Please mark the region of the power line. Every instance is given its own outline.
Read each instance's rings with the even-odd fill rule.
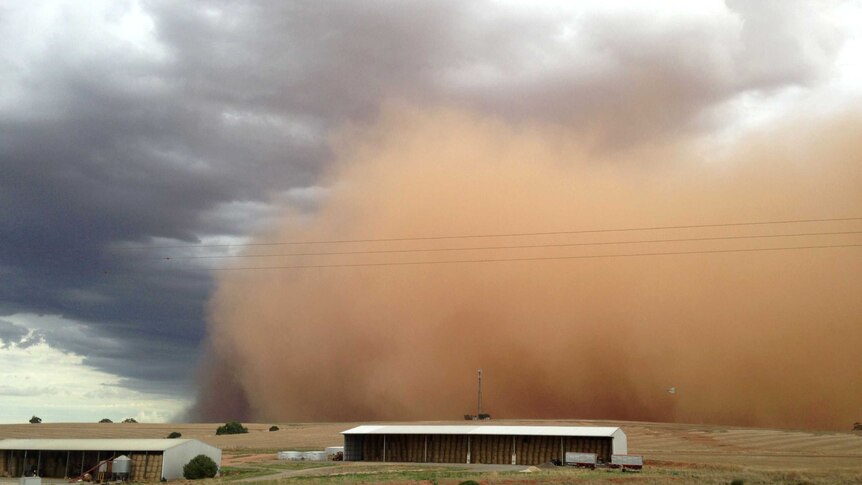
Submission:
[[[862,231],[840,231],[836,232],[821,232],[757,235],[724,236],[689,238],[638,240],[594,242],[546,244],[497,246],[441,248],[401,249],[379,250],[344,251],[305,253],[253,254],[192,256],[173,256],[158,258],[163,260],[196,259],[260,258],[267,257],[322,256],[345,255],[439,252],[479,250],[525,249],[546,248],[592,246],[632,244],[684,242],[731,240],[766,238],[844,235],[862,234]]]
[[[626,232],[659,230],[751,226],[804,223],[850,221],[862,220],[862,216],[842,218],[806,219],[726,223],[640,227],[597,229],[539,232],[476,234],[432,236],[354,239],[332,240],[290,241],[254,243],[226,244],[199,244],[127,247],[124,249],[178,249],[201,248],[239,247],[262,246],[329,244],[352,243],[412,241],[478,238],[514,237],[583,234],[593,233]]]
[[[559,256],[512,258],[423,261],[401,262],[359,263],[279,266],[242,267],[226,267],[208,268],[215,271],[240,270],[266,270],[289,269],[332,268],[419,265],[450,264],[534,261],[569,260],[594,259],[604,259],[630,257],[641,257],[704,254],[755,252],[796,250],[839,248],[862,247],[862,243],[854,244],[783,247],[712,250],[664,252],[640,253],[633,253],[602,255]]]

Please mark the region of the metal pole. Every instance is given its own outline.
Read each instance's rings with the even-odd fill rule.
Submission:
[[[41,476],[41,450],[39,450],[37,454],[37,459],[36,476]]]
[[[516,445],[516,438],[514,435],[512,438],[512,465],[516,465],[517,464]]]
[[[81,460],[80,475],[83,475],[84,469],[85,452],[86,451],[82,450]]]
[[[471,446],[470,437],[468,434],[467,439],[467,446],[468,444],[467,451],[467,458],[466,463],[469,464],[471,463]]]
[[[482,369],[478,369],[478,406],[477,419],[481,419],[482,409]]]
[[[564,439],[561,435],[560,440],[561,445],[560,450],[561,450],[560,461],[561,465],[565,465],[564,445],[563,442]]]
[[[64,478],[68,478],[68,471],[70,459],[70,451],[67,450],[67,458],[65,467],[64,472]]]
[[[428,435],[425,435],[424,440],[424,463],[426,463],[428,462],[427,455]]]
[[[384,433],[383,440],[383,461],[385,464],[386,460],[386,436]]]
[[[24,477],[25,476],[27,463],[26,464],[27,454],[27,450],[24,450],[24,453],[22,461],[22,475],[20,476]]]

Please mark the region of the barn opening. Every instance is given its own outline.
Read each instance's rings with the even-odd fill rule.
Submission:
[[[182,477],[182,466],[198,454],[206,454],[219,464],[222,451],[197,440],[184,439],[0,439],[0,476],[7,477],[37,476],[45,478],[72,479],[87,473],[95,480],[115,478],[118,471],[122,470],[124,480],[135,482],[151,482]]]
[[[609,462],[612,455],[627,455],[627,440],[624,432],[618,427],[531,426],[381,425],[364,425],[344,431],[344,459],[348,461],[505,464],[536,465],[555,460],[565,464],[565,452],[595,453],[600,462]]]

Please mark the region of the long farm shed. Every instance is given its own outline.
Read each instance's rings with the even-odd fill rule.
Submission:
[[[194,439],[0,439],[0,476],[19,477],[35,472],[39,476],[49,478],[67,478],[76,477],[108,460],[122,456],[128,457],[128,479],[133,482],[151,482],[181,478],[183,474],[183,466],[199,454],[207,455],[218,464],[221,460],[221,450]]]
[[[627,455],[627,441],[625,433],[619,427],[530,426],[415,425],[364,425],[344,431],[344,460],[350,461],[507,464],[535,465],[557,460],[564,464],[566,452],[596,453],[599,462],[609,462],[612,455]]]

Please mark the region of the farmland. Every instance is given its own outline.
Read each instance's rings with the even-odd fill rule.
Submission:
[[[461,466],[435,466],[415,464],[319,464],[278,462],[273,454],[279,450],[312,450],[342,444],[339,432],[361,423],[246,423],[249,434],[215,436],[219,423],[197,424],[175,423],[148,424],[106,423],[57,423],[0,425],[0,438],[162,438],[175,431],[181,433],[183,438],[195,438],[225,450],[222,466],[226,476],[219,481],[249,480],[314,483],[392,482],[397,483],[456,483],[469,478],[484,483],[563,483],[613,480],[679,483],[727,483],[736,478],[749,483],[787,482],[832,483],[859,483],[862,478],[862,435],[849,432],[832,432],[762,429],[722,426],[656,423],[571,420],[560,421],[512,420],[495,420],[493,424],[620,426],[628,435],[629,453],[644,455],[648,469],[639,474],[601,471],[542,469],[524,473],[523,467]],[[267,431],[272,424],[279,426],[279,431]],[[438,422],[424,422],[423,424],[450,424]]]

